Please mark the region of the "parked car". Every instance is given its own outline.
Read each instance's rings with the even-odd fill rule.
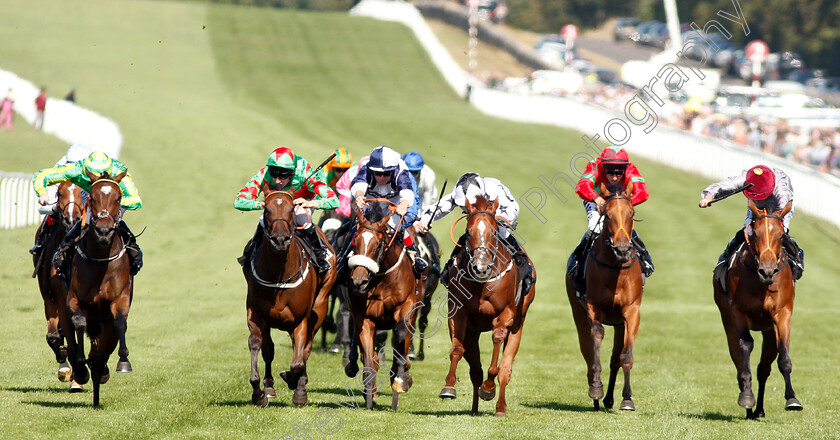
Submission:
[[[628,40],[635,31],[638,23],[636,18],[632,17],[622,17],[617,19],[614,26],[614,40],[617,41]]]
[[[657,41],[661,40],[662,35],[667,35],[667,24],[658,21],[652,23],[648,26],[644,27],[642,31],[639,32],[639,43],[650,46],[656,46]]]
[[[642,35],[650,31],[652,27],[663,24],[663,23],[653,20],[655,21],[650,21],[642,23],[636,26],[635,31],[632,33],[630,38],[637,43],[641,43]]]

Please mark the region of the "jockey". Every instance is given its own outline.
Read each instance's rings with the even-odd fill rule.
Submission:
[[[437,206],[429,206],[421,216],[416,228],[419,233],[426,233],[430,228],[430,223],[447,215],[457,206],[464,210],[467,199],[474,203],[476,195],[482,195],[489,200],[498,200],[499,204],[494,216],[504,219],[499,223],[497,235],[507,246],[518,267],[519,280],[522,284],[522,293],[526,294],[531,288],[534,281],[531,267],[527,255],[510,231],[516,229],[519,213],[519,206],[509,189],[498,179],[487,177],[482,177],[476,173],[466,173],[458,179],[452,192],[443,196]],[[448,269],[451,265],[454,258],[466,242],[467,236],[465,232],[458,241],[461,246],[455,246],[449,259],[441,272],[441,281],[447,286]],[[432,213],[437,207],[437,213]]]
[[[338,182],[345,173],[347,171],[353,167],[352,155],[343,148],[338,148],[335,152],[335,157],[323,168],[326,176],[325,180],[329,187],[335,190]],[[336,191],[340,194],[342,192]]]
[[[368,160],[364,165],[360,165],[357,176],[353,180],[351,186],[351,193],[358,209],[362,209],[365,205],[365,198],[385,198],[397,204],[395,211],[396,216],[391,216],[388,223],[390,227],[399,233],[403,234],[403,241],[413,262],[414,270],[418,273],[422,272],[427,266],[425,259],[421,258],[418,250],[410,235],[405,233],[404,229],[412,224],[417,219],[419,200],[416,184],[407,167],[397,152],[386,146],[379,146],[372,151]],[[406,216],[405,220],[398,226],[398,216]]]
[[[34,188],[39,197],[39,203],[44,207],[51,199],[46,189],[47,186],[65,181],[69,181],[90,193],[92,181],[86,172],[98,176],[104,173],[114,176],[126,171],[125,177],[119,181],[119,186],[122,192],[121,205],[121,210],[135,210],[141,207],[142,203],[132,178],[125,165],[119,161],[110,157],[104,152],[97,151],[91,153],[82,160],[72,162],[52,168],[42,170],[34,174],[32,179]],[[56,268],[58,276],[64,280],[69,282],[68,266],[72,258],[74,246],[81,234],[81,226],[78,222],[66,235],[53,257],[53,264]],[[117,225],[117,230],[124,241],[129,258],[130,272],[135,276],[142,266],[142,251],[136,242],[136,238],[122,218]],[[86,147],[81,146],[72,146],[71,150],[77,149],[82,152]],[[68,161],[76,154],[68,150]],[[88,219],[92,213],[87,212]]]
[[[234,200],[234,207],[240,211],[262,210],[265,205],[259,198],[260,193],[283,190],[293,194],[295,209],[295,225],[302,227],[301,234],[313,248],[317,260],[313,262],[319,275],[325,274],[330,269],[326,251],[311,220],[312,209],[334,209],[339,205],[334,191],[324,182],[325,178],[322,170],[310,176],[311,167],[303,157],[296,155],[290,148],[282,147],[276,149],[270,154],[266,166],[260,169],[237,194]],[[264,230],[264,219],[261,215],[253,238],[247,244],[242,256],[237,259],[243,267],[251,257]]]
[[[719,197],[725,197],[741,189],[747,198],[753,201],[757,208],[773,212],[784,208],[789,202],[793,202],[793,191],[790,179],[781,169],[768,167],[764,165],[757,165],[737,175],[712,184],[703,190],[700,204],[702,208],[708,207],[713,199]],[[783,217],[783,223],[785,230],[782,241],[793,271],[794,280],[801,278],[804,268],[804,252],[789,234],[789,227],[794,211],[792,203],[791,210]],[[748,209],[743,228],[738,231],[729,243],[719,259],[718,265],[724,263],[728,258],[746,239],[747,229],[752,222],[753,216],[752,211]],[[751,186],[743,190],[746,185]]]
[[[39,203],[38,208],[39,213],[45,215],[45,217],[41,225],[34,247],[28,251],[32,254],[38,256],[42,250],[47,238],[52,230],[52,226],[57,219],[56,203],[57,203],[57,185],[51,185],[46,188],[48,196],[48,202],[43,205]],[[88,146],[81,144],[75,144],[70,146],[64,156],[55,163],[54,168],[84,160],[92,151]],[[82,189],[82,204],[86,203],[87,199],[87,192]]]
[[[583,283],[583,270],[579,270],[580,266],[596,237],[601,232],[602,222],[601,214],[606,203],[600,192],[600,184],[613,185],[619,185],[623,189],[632,186],[631,202],[635,206],[647,200],[649,195],[645,181],[634,164],[629,161],[629,157],[625,149],[617,146],[611,146],[604,149],[599,157],[588,163],[584,173],[576,186],[576,192],[583,201],[588,221],[588,228],[569,260],[567,270],[574,280],[577,291],[582,293]],[[654,266],[647,249],[635,230],[632,231],[631,241],[641,256],[643,274],[648,278],[653,272]]]
[[[411,151],[405,154],[402,158],[417,183],[420,204],[418,212],[423,212],[430,206],[435,204],[437,195],[436,178],[434,171],[429,166],[425,164],[422,155],[418,152]]]

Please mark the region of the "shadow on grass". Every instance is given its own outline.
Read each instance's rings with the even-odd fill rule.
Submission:
[[[48,408],[63,408],[67,409],[74,408],[84,408],[99,409],[103,409],[103,407],[95,408],[93,406],[92,401],[80,402],[61,402],[39,401],[22,401],[22,403],[27,404],[35,405]]]
[[[746,416],[740,416],[728,414],[723,414],[712,412],[707,412],[699,414],[681,414],[681,416],[691,419],[699,419],[715,421],[720,421],[731,422],[744,420]]]
[[[524,402],[520,405],[530,408],[551,409],[551,410],[575,412],[594,412],[593,406],[585,406],[561,403],[557,402]]]
[[[467,409],[457,410],[424,411],[413,411],[408,413],[415,415],[428,415],[440,417],[455,416],[463,417],[464,416],[471,416],[471,411],[468,407]],[[494,416],[494,411],[479,411],[476,417],[490,416]]]
[[[32,387],[9,387],[3,388],[4,391],[8,391],[22,393],[46,392],[59,393],[68,393],[69,387],[61,387],[55,386],[53,387],[44,388]]]

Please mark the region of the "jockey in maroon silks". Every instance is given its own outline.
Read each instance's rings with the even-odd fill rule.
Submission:
[[[611,146],[604,149],[600,156],[594,160],[589,162],[576,187],[576,193],[582,200],[587,213],[588,227],[580,242],[569,258],[567,270],[575,281],[576,290],[582,294],[583,274],[580,265],[595,239],[601,231],[602,223],[601,213],[606,202],[601,192],[600,185],[604,184],[614,192],[632,187],[631,201],[634,206],[644,202],[650,197],[645,181],[634,164],[629,161],[629,157],[625,149],[617,146]],[[644,277],[649,277],[655,268],[647,249],[634,229],[631,239],[641,258]]]

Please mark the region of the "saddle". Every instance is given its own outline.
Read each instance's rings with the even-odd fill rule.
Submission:
[[[714,270],[714,280],[720,286],[723,293],[726,298],[729,299],[729,292],[727,291],[726,280],[728,274],[746,243],[741,243],[727,258],[727,259],[717,265]]]

